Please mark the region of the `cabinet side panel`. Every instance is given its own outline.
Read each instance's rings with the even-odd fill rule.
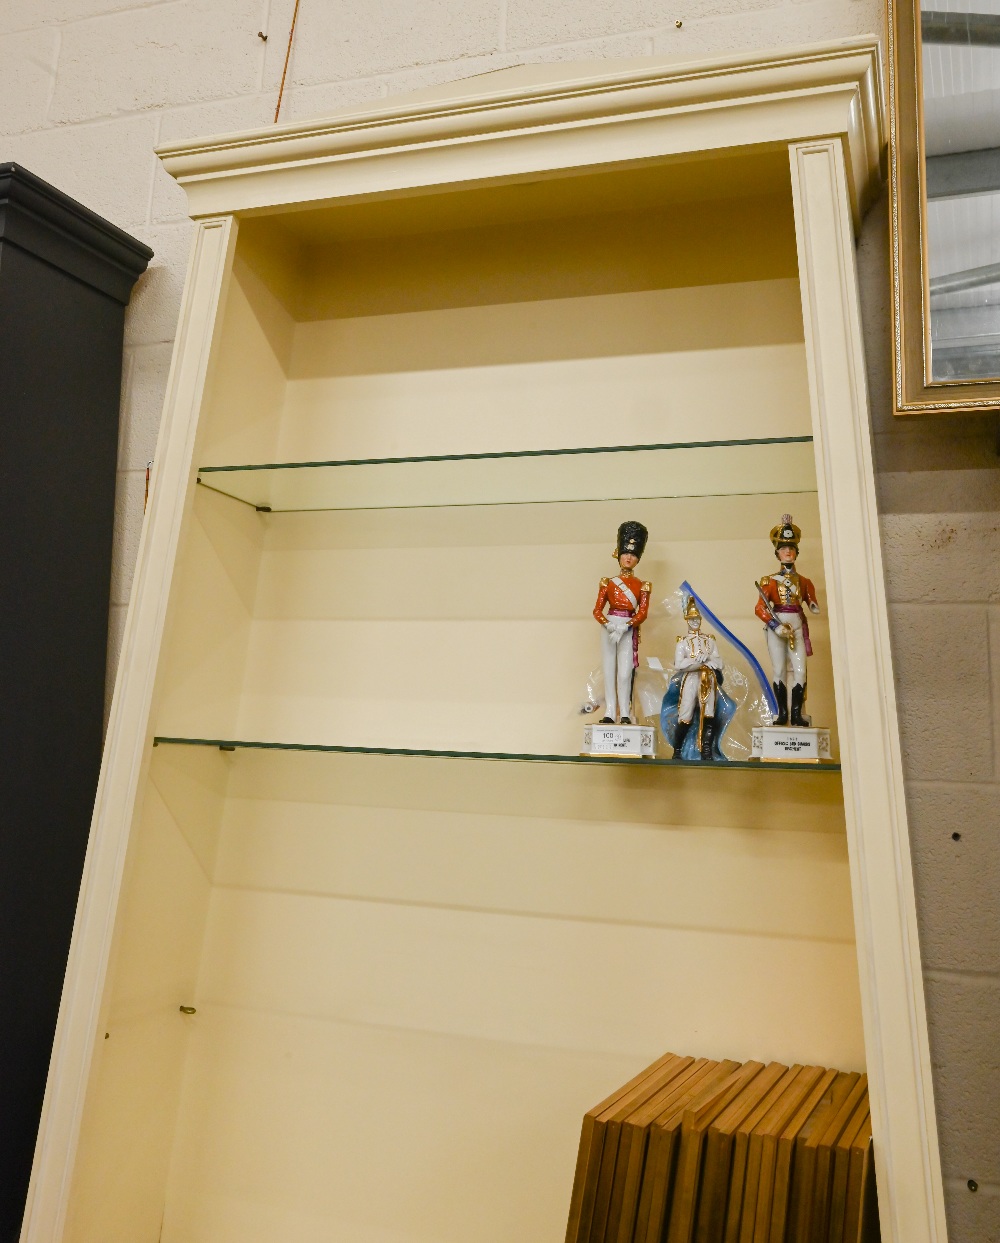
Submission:
[[[196,466],[208,461],[222,463],[275,461],[281,412],[293,340],[293,322],[281,296],[274,289],[275,278],[256,247],[245,243],[241,235],[234,258],[218,354],[207,393],[198,443]]]
[[[163,736],[189,735],[197,729],[198,737],[229,738],[236,735],[263,535],[262,517],[251,508],[198,487],[178,557],[178,570],[153,719],[154,732]]]
[[[195,1018],[181,1012],[180,1006],[193,1004],[223,805],[227,768],[217,753],[160,749],[154,755],[127,867],[83,1124],[64,1240],[68,1243],[127,1243],[159,1236],[183,1067]]]
[[[203,222],[197,229],[182,308],[178,342],[169,376],[150,505],[144,524],[123,641],[120,673],[112,703],[103,763],[66,976],[22,1233],[23,1243],[48,1243],[62,1236],[85,1096],[87,1092],[123,872],[137,800],[149,761],[149,718],[178,541],[192,489],[191,465],[198,421],[220,308],[231,263],[232,220]]]
[[[253,506],[224,498],[207,486],[196,486],[194,500],[180,546],[154,714],[154,730],[161,735],[198,734],[226,739],[236,733],[244,670],[265,526]],[[237,246],[219,338],[195,449],[195,465],[220,453],[226,461],[273,461],[292,341],[292,323],[289,313],[260,271],[263,262],[253,246]]]
[[[790,147],[810,385],[831,610],[835,683],[840,719],[846,817],[859,955],[882,1235],[887,1243],[929,1243],[947,1238],[918,941],[883,572],[875,496],[867,393],[852,232],[841,143],[826,140]]]

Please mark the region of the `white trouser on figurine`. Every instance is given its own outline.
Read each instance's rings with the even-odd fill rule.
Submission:
[[[695,708],[699,701],[701,691],[702,679],[701,670],[691,670],[684,674],[678,705],[678,720],[684,724],[692,721]],[[708,689],[702,713],[705,718],[715,717],[716,681],[714,676],[707,677]]]
[[[779,622],[789,625],[793,631],[793,643],[790,647],[788,640],[781,637],[770,628],[766,629],[766,638],[773,671],[772,681],[790,685],[806,685],[806,655],[804,638],[802,632],[803,619],[801,614],[777,612],[776,616]],[[789,664],[791,668],[791,677],[786,676],[786,668]]]
[[[613,719],[631,715],[631,696],[633,669],[633,649],[632,630],[628,625],[628,619],[623,617],[610,617],[603,628],[602,641],[603,671],[605,694],[605,715]]]

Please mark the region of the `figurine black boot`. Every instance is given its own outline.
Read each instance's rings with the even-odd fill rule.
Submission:
[[[774,682],[773,687],[778,707],[778,715],[773,725],[780,726],[786,726],[788,723],[788,708],[786,686],[785,682]]]
[[[681,749],[688,733],[691,727],[691,722],[684,722],[678,721],[675,734],[673,755],[672,758],[681,759]]]
[[[701,757],[702,761],[709,761],[713,760],[713,754],[712,750],[715,730],[715,724],[714,717],[706,717],[703,722],[702,726],[701,747]]]
[[[804,685],[794,684],[791,691],[791,725],[804,727],[808,725],[808,719],[804,717],[803,712],[806,691]]]

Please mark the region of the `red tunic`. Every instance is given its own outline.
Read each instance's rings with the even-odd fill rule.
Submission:
[[[608,616],[628,617],[632,633],[633,668],[638,667],[639,626],[647,617],[651,587],[651,582],[642,581],[631,575],[618,575],[621,585],[606,577],[601,580],[593,615],[602,625],[606,625],[605,606],[609,606]],[[637,604],[626,594],[622,587],[627,587]]]
[[[762,592],[775,611],[789,611],[802,612],[801,604],[794,602],[794,594],[782,589],[782,580],[790,580],[798,585],[800,601],[806,605],[818,605],[815,588],[812,582],[803,576],[796,573],[792,575],[773,575],[763,577],[760,581]],[[758,598],[755,612],[758,618],[766,624],[770,619],[763,601]]]
[[[818,605],[815,588],[810,580],[795,572],[787,575],[777,574],[763,577],[760,581],[761,592],[770,604],[778,619],[782,613],[799,613],[803,618],[803,635],[806,654],[813,655],[806,616],[802,606],[811,606]],[[758,597],[755,614],[764,624],[769,624],[772,620],[763,600]],[[797,586],[799,592],[790,589]]]
[[[601,624],[605,624],[604,606],[609,604],[609,613],[618,616],[629,616],[632,627],[638,627],[647,617],[651,587],[651,583],[641,581],[631,575],[618,575],[622,585],[628,588],[637,602],[636,606],[618,584],[609,578],[602,578],[593,615]]]

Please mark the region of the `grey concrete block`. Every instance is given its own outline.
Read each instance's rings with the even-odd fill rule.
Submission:
[[[976,1192],[971,1192],[966,1180],[948,1180],[945,1185],[945,1203],[948,1233],[948,1243],[1000,1243],[1000,1187],[980,1185]]]
[[[145,227],[136,231],[138,236],[154,250],[154,256],[145,272],[136,284],[126,315],[125,337],[126,345],[135,346],[172,342],[175,335],[188,259],[192,245],[193,225],[186,219],[183,223]]]
[[[887,593],[890,602],[922,601],[948,604],[1000,602],[1000,513],[934,513],[883,514],[880,524]]]
[[[521,63],[525,58],[517,53],[499,51],[482,56],[466,58],[459,62],[443,61],[397,71],[378,79],[389,101],[400,94],[422,91],[448,83],[461,81],[471,88],[489,89],[489,79],[481,76]],[[342,86],[361,85],[346,83]]]
[[[931,972],[925,974],[925,983],[931,1058],[943,1171],[946,1178],[975,1180],[980,1183],[1000,1183],[1000,1144],[997,1137],[1000,1108],[1000,977],[968,976]]]
[[[145,484],[145,471],[140,471],[119,472],[115,501],[114,534],[112,558],[111,605],[128,605],[139,544],[144,510]]]
[[[109,624],[107,654],[104,725],[106,731],[120,658],[127,612],[126,605],[111,605],[109,612]]]
[[[887,471],[875,475],[879,514],[964,514],[1000,512],[1000,465],[980,468],[914,471]]]
[[[159,143],[163,144],[219,134],[236,132],[263,127],[272,123],[277,92],[276,88],[272,91],[243,95],[234,98],[204,102],[162,111],[160,115]]]
[[[1000,784],[944,784],[912,782],[906,787],[917,912],[924,969],[932,969],[1000,974],[1000,821]]]
[[[992,734],[993,693],[990,680],[986,605],[895,604],[890,606],[890,624],[904,773],[907,780],[938,781],[991,781],[994,776],[994,748]]]
[[[989,611],[989,643],[992,690],[994,761],[995,771],[1000,775],[1000,607],[993,605]]]
[[[634,33],[578,40],[521,51],[517,59],[526,63],[540,63],[564,61],[628,61],[650,55],[653,49],[653,36],[645,31]]]
[[[48,103],[54,82],[58,45],[58,33],[50,28],[0,36],[0,65],[4,66],[0,78],[0,115],[4,132],[10,134],[45,126]]]
[[[647,32],[664,27],[666,17],[685,22],[753,9],[780,7],[780,0],[682,0],[667,11],[659,0],[624,0],[611,5],[604,0],[579,0],[571,5],[562,0],[508,0],[506,30],[508,48],[523,49],[629,33]]]
[[[120,227],[134,232],[146,222],[154,165],[155,123],[152,118],[140,116],[96,126],[67,126],[16,135],[6,139],[3,145],[3,157],[18,162]]]
[[[381,0],[365,6],[342,0],[328,0],[323,4],[301,5],[289,78],[293,86],[309,85],[384,74],[410,66],[478,56],[501,49],[501,9],[499,0],[467,0],[459,6],[447,0],[424,0],[419,4],[407,4],[394,0]]]
[[[124,471],[145,470],[146,465],[154,456],[172,350],[171,342],[134,348],[128,360],[128,377],[124,389],[124,398],[120,421],[118,469]]]
[[[137,7],[136,0],[4,0],[0,7],[0,32],[17,31],[44,26],[54,27],[66,23],[126,10]],[[171,0],[152,0],[153,3],[167,3]]]
[[[252,93],[258,89],[264,48],[257,36],[261,9],[256,0],[180,0],[177,4],[140,7],[90,21],[74,23],[63,28],[56,86],[50,109],[51,121],[63,124],[212,98]]]
[[[785,46],[796,46],[818,40],[880,31],[884,20],[880,7],[874,0],[810,0],[802,4],[779,5],[747,11],[748,6],[732,6],[732,16],[701,16],[701,6],[695,7],[690,20],[685,19],[679,31],[672,20],[656,34],[654,50],[657,54],[698,57]]]
[[[364,105],[383,99],[390,91],[385,79],[366,78],[358,80],[339,81],[311,86],[286,87],[279,119],[281,123],[299,120],[324,117],[354,105]],[[277,96],[276,90],[269,100],[272,119]],[[446,67],[451,70],[451,76],[455,76],[456,68],[452,63]]]
[[[940,424],[929,416],[917,419],[909,416],[892,416],[894,420],[886,429],[877,431],[874,438],[875,469],[880,473],[897,472],[917,473],[944,470],[996,470],[998,466],[992,422],[980,415],[963,416],[939,416]]]

